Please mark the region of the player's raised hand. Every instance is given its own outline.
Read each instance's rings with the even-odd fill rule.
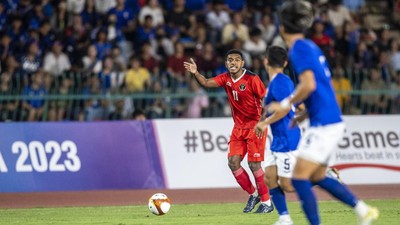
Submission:
[[[190,57],[190,61],[192,62],[184,62],[184,66],[188,72],[193,73],[191,74],[195,74],[197,71],[197,66],[192,57],[191,59]]]
[[[262,122],[258,122],[254,128],[254,130],[256,134],[257,137],[259,138],[263,137],[268,126],[268,123],[261,121]]]

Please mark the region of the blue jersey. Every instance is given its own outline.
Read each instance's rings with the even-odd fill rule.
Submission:
[[[297,149],[297,146],[300,139],[300,131],[299,127],[289,128],[289,124],[295,114],[293,109],[286,116],[281,119],[270,125],[273,136],[273,140],[270,149],[274,152],[286,152]],[[270,82],[267,95],[265,99],[266,105],[274,101],[280,101],[287,97],[291,95],[294,90],[294,86],[293,82],[289,78],[289,77],[283,74],[277,74],[274,79]]]
[[[336,99],[334,91],[331,85],[331,74],[325,57],[322,52],[316,44],[310,40],[304,39],[300,39],[295,42],[289,53],[289,57],[296,75],[299,75],[307,70],[311,70],[314,74],[316,84],[316,88],[304,101],[310,120],[310,126],[319,126],[341,122],[341,112]]]

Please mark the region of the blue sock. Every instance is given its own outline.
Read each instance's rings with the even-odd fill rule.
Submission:
[[[269,191],[271,198],[280,216],[281,215],[285,215],[289,214],[286,203],[285,195],[281,188],[279,186],[277,187],[269,190]]]
[[[311,225],[318,225],[320,224],[320,220],[318,212],[318,207],[316,198],[313,191],[312,190],[312,185],[310,181],[308,180],[296,179],[292,178],[292,184],[293,186],[296,190],[298,197],[301,201],[301,203],[303,210]]]
[[[318,182],[316,184],[327,191],[333,196],[339,200],[353,208],[354,208],[358,201],[358,200],[350,190],[344,185],[340,183],[336,180],[329,177],[325,177],[325,178]]]

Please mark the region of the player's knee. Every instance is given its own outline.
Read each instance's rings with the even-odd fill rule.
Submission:
[[[264,176],[264,178],[265,182],[269,189],[270,188],[274,188],[278,186],[277,179],[277,177],[270,173],[266,172]]]
[[[294,187],[290,184],[286,184],[288,183],[284,184],[281,184],[281,189],[285,192],[289,192],[287,193],[293,192],[295,191]]]
[[[283,178],[281,179],[280,180],[280,185],[281,189],[285,192],[294,192],[295,190],[293,186],[292,187],[291,179],[287,178]]]
[[[259,162],[248,162],[248,165],[251,170],[252,171],[254,172],[259,170],[261,167],[261,163]]]
[[[231,171],[235,171],[239,169],[241,167],[240,162],[240,161],[232,159],[233,160],[229,160],[228,163],[228,165],[231,170]]]
[[[314,183],[318,182],[325,178],[326,174],[323,170],[322,172],[319,171],[315,173],[311,176],[310,181]]]

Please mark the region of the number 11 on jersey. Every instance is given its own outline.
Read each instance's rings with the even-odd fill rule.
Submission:
[[[238,101],[238,92],[234,90],[232,90],[233,98],[235,101]]]

